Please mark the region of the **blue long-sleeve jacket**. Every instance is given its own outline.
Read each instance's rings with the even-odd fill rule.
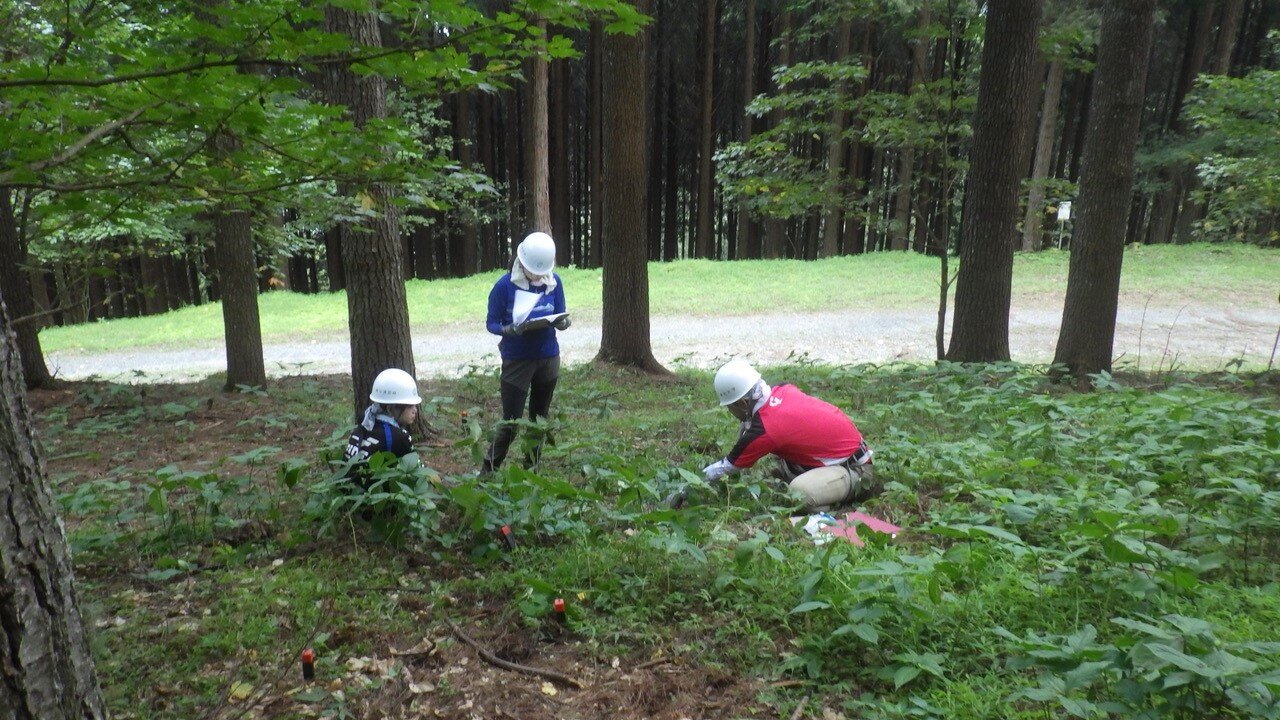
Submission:
[[[500,356],[505,360],[543,359],[560,355],[555,327],[548,327],[543,329],[531,331],[517,337],[503,337],[499,343]],[[506,273],[496,281],[490,293],[488,303],[487,328],[490,333],[501,336],[502,326],[511,324],[515,293],[521,289],[511,281],[510,273]],[[555,275],[556,284],[553,290],[547,294],[545,285],[532,285],[529,291],[543,294],[529,314],[528,319],[564,312],[566,308],[563,284],[559,276]]]

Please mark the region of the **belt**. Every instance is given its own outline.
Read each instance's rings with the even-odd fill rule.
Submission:
[[[870,456],[870,451],[863,443],[850,457],[844,464],[852,466],[855,465],[862,465],[867,463]]]

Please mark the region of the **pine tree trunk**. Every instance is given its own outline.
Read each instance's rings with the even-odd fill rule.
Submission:
[[[1043,244],[1043,216],[1045,196],[1045,182],[1048,178],[1056,128],[1065,64],[1063,58],[1055,58],[1050,61],[1045,86],[1030,186],[1023,226],[1022,251],[1039,251]]]
[[[1110,370],[1123,254],[1125,224],[1134,178],[1134,158],[1138,140],[1156,0],[1118,0],[1104,7],[1096,70],[1094,95],[1083,153],[1079,213],[1072,242],[1064,314],[1054,361],[1083,384],[1089,375]]]
[[[1034,114],[1035,69],[1037,65],[1037,37],[1042,0],[991,0],[988,10],[964,211],[962,219],[960,258],[952,336],[946,359],[961,362],[1009,361],[1009,325],[1013,253],[1018,241],[1017,223],[1020,187],[1030,159],[1030,131]]]
[[[714,150],[715,49],[717,20],[717,0],[704,0],[702,43],[701,114],[699,138],[696,242],[695,257],[709,258],[714,256],[713,219],[713,188],[714,184],[712,154]]]
[[[68,547],[32,431],[34,423],[26,398],[23,373],[8,310],[4,303],[6,288],[0,290],[0,429],[0,504],[6,511],[0,514],[0,626],[5,636],[0,645],[0,717],[18,720],[104,719],[105,714],[87,638],[78,605]]]
[[[604,39],[604,145],[603,168],[605,197],[604,216],[602,339],[597,361],[637,367],[652,372],[666,372],[653,356],[651,348],[645,222],[646,162],[646,70],[643,34],[632,36],[613,34]],[[638,0],[637,9],[644,13],[649,7],[648,0]]]
[[[20,320],[14,328],[16,349],[21,359],[23,374],[28,388],[44,387],[52,383],[52,377],[46,365],[39,337],[41,322],[33,316],[35,309],[29,275],[25,270],[27,262],[27,253],[21,241],[9,187],[0,186],[0,292],[7,298],[12,298],[10,308],[15,318]]]
[[[346,183],[339,184],[339,194],[354,198],[377,213],[359,224],[341,224],[340,229],[342,263],[347,286],[348,313],[351,348],[353,418],[358,417],[367,405],[374,377],[385,368],[400,368],[414,375],[415,369],[411,345],[398,222],[391,189],[380,183]],[[385,80],[377,74],[357,75],[349,66],[331,65],[326,77],[331,103],[344,106],[356,127],[363,128],[370,121],[387,117]],[[325,29],[330,32],[348,34],[359,46],[371,48],[381,47],[377,12],[354,12],[328,5],[325,9]]]
[[[471,94],[464,92],[456,96],[455,148],[460,165],[469,171],[475,165],[474,150],[474,126],[473,99]],[[453,255],[456,259],[455,275],[463,277],[475,274],[479,271],[478,262],[478,227],[473,217],[466,215],[462,220],[455,237],[457,243]]]

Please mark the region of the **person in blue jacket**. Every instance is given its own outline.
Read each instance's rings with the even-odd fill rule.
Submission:
[[[527,400],[530,420],[547,417],[559,374],[559,348],[556,332],[570,327],[562,281],[553,271],[556,253],[554,240],[544,232],[532,232],[519,244],[511,271],[497,280],[490,293],[488,301],[487,328],[489,332],[500,336],[499,349],[502,361],[500,392],[503,421],[498,427],[484,458],[481,471],[489,474],[501,465],[517,432],[517,423],[524,413]],[[534,465],[538,461],[541,445],[541,441],[527,460]]]

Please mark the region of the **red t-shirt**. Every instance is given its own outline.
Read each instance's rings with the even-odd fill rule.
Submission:
[[[862,445],[862,436],[852,421],[836,406],[805,394],[792,385],[782,385],[772,389],[772,395],[746,425],[734,447],[726,457],[737,468],[751,468],[761,457],[773,453],[788,461],[807,468],[814,468],[851,457]]]

